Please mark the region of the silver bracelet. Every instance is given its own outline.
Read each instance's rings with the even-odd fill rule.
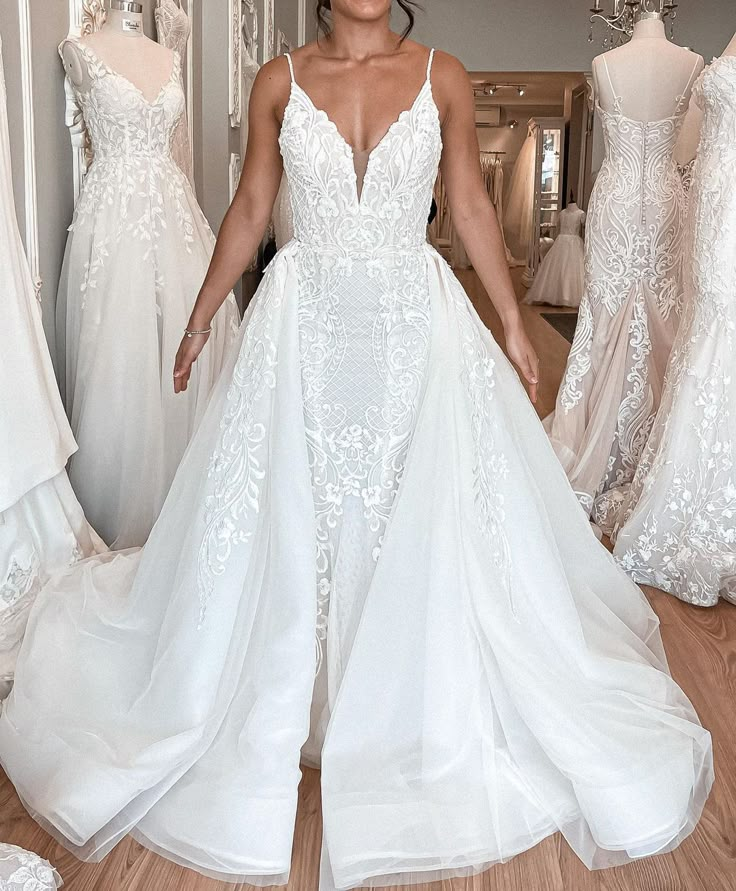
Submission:
[[[185,327],[184,333],[187,338],[191,338],[197,335],[203,335],[211,333],[212,329],[210,326],[206,329],[200,330],[191,330]]]

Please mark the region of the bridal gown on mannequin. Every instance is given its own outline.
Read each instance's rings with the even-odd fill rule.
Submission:
[[[585,286],[577,327],[554,413],[544,421],[555,450],[584,509],[605,533],[611,533],[623,496],[631,482],[659,405],[666,366],[677,328],[682,299],[686,194],[673,155],[694,78],[703,62],[699,56],[671,116],[645,123],[627,116],[604,54],[600,60],[614,98],[614,110],[606,111],[597,103],[606,142],[606,155],[591,196],[586,225],[585,260]]]
[[[622,527],[617,535],[616,557],[637,582],[655,586],[700,606],[713,606],[721,596],[736,604],[736,379],[733,374],[736,343],[736,189],[733,172],[736,161],[736,55],[724,55],[707,68],[695,88],[693,96],[704,112],[700,144],[693,174],[685,311],[668,370],[662,405],[623,512]]]
[[[527,304],[543,303],[556,306],[579,307],[582,298],[584,287],[584,242],[580,235],[587,214],[573,203],[559,213],[559,233],[553,244],[545,256],[534,278],[532,285],[523,301]]]
[[[371,152],[363,179],[355,174],[352,149],[294,79],[279,138],[293,203],[296,237],[270,262],[230,358],[144,551],[90,560],[49,585],[35,610],[12,696],[0,719],[0,759],[29,811],[73,852],[99,859],[131,830],[145,845],[209,875],[261,885],[285,883],[290,867],[302,748],[321,762],[324,827],[323,888],[397,884],[477,871],[511,857],[559,829],[589,867],[603,867],[673,848],[694,828],[712,783],[711,742],[686,697],[669,676],[655,617],[644,597],[595,539],[514,370],[479,319],[458,280],[426,240],[427,219],[442,146],[439,117],[431,89],[431,54],[424,86]]]
[[[41,315],[17,223],[13,194],[6,97],[0,43],[0,305],[4,335],[0,355],[0,699],[4,696],[14,674],[15,662],[31,605],[41,586],[53,572],[104,548],[88,525],[67,478],[65,466],[76,446],[61,402],[41,322]]]
[[[191,35],[191,23],[187,12],[174,0],[158,0],[155,12],[156,30],[159,42],[163,45],[178,52],[180,60],[186,59],[187,45]],[[187,177],[194,192],[195,189],[194,174],[187,116],[184,111],[179,118],[171,137],[171,156]]]
[[[83,40],[72,42],[84,69],[83,82],[75,90],[95,153],[73,219],[60,281],[57,314],[60,342],[66,349],[65,389],[67,409],[79,448],[70,465],[70,479],[91,523],[110,546],[120,548],[143,544],[158,514],[189,439],[202,414],[227,349],[236,336],[238,310],[231,295],[214,320],[212,334],[187,392],[175,396],[172,383],[175,354],[212,254],[214,238],[189,184],[170,154],[171,137],[184,111],[179,52],[174,51],[171,74],[156,96],[147,97],[133,83],[109,67]]]

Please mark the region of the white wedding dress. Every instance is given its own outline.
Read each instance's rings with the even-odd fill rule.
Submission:
[[[40,310],[16,218],[13,191],[6,95],[0,42],[0,305],[4,335],[0,356],[0,700],[6,694],[13,677],[17,655],[31,605],[42,585],[55,571],[105,548],[88,525],[66,475],[65,466],[76,445],[61,402],[43,329]]]
[[[559,234],[545,255],[523,302],[527,304],[544,304],[577,308],[580,304],[584,289],[584,244],[581,233],[586,216],[585,212],[576,206],[570,206],[561,211],[559,217],[560,227]]]
[[[33,853],[9,844],[0,844],[0,890],[5,891],[56,891],[63,886],[63,882],[57,871],[45,860]]]
[[[712,784],[711,739],[668,671],[655,617],[644,597],[594,537],[514,370],[475,313],[462,287],[426,240],[427,220],[442,144],[428,66],[426,82],[370,154],[362,184],[354,169],[353,150],[294,80],[279,137],[294,210],[295,236],[271,261],[241,329],[241,336],[184,460],[152,536],[143,551],[90,560],[50,584],[34,611],[14,690],[0,719],[0,760],[30,813],[69,848],[86,859],[101,858],[127,833],[171,859],[222,879],[268,886],[288,881],[301,760],[321,761],[324,828],[323,887],[349,888],[423,881],[482,870],[561,830],[588,867],[603,867],[671,849],[693,830]]]
[[[186,59],[187,46],[191,35],[191,23],[188,13],[174,0],[158,0],[155,11],[156,31],[159,43],[177,52],[181,60]],[[183,111],[174,129],[171,139],[171,156],[187,177],[194,192],[195,188],[192,152],[190,140],[187,113]]]
[[[175,395],[172,382],[175,355],[211,257],[215,240],[188,181],[171,156],[171,139],[184,111],[179,52],[174,51],[171,75],[154,98],[146,97],[136,85],[109,67],[84,41],[73,41],[85,68],[84,81],[75,91],[95,153],[71,225],[59,287],[57,311],[59,349],[66,360],[63,378],[66,406],[79,449],[70,463],[69,477],[89,520],[110,547],[121,548],[143,544],[153,526],[188,442],[201,417],[229,346],[236,339],[238,311],[231,295],[213,321],[213,332],[184,394]]]
[[[706,69],[694,90],[695,100],[705,109],[701,140],[692,176],[689,256],[685,311],[668,370],[662,405],[622,514],[622,528],[617,532],[616,555],[624,568],[640,583],[656,586],[699,606],[713,606],[721,596],[736,604],[736,379],[734,375],[734,350],[736,346],[736,185],[733,172],[736,161],[736,56],[723,56]]]
[[[679,320],[683,289],[684,234],[687,206],[686,193],[673,154],[686,109],[692,82],[702,61],[700,56],[671,117],[645,123],[626,116],[612,80],[615,110],[609,113],[597,105],[604,129],[607,153],[591,195],[586,226],[585,259],[585,288],[574,338],[554,412],[544,422],[558,456],[583,507],[603,532],[610,534],[637,467],[659,407],[666,367]]]

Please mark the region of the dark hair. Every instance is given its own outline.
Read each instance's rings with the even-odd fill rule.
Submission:
[[[408,23],[401,35],[402,40],[406,38],[412,31],[415,23],[415,15],[417,10],[422,8],[416,0],[397,0],[398,5],[408,18]],[[325,34],[329,33],[329,26],[327,16],[327,12],[331,10],[331,0],[317,0],[316,14],[319,30]]]

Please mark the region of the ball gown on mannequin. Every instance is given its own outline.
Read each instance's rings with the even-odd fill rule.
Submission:
[[[669,365],[661,408],[622,514],[622,527],[617,531],[616,555],[623,567],[640,583],[652,585],[702,607],[716,604],[720,596],[736,603],[736,381],[732,373],[736,326],[736,188],[733,173],[736,156],[736,55],[724,55],[707,68],[694,88],[694,98],[704,111],[700,145],[693,173],[685,311]]]
[[[584,287],[584,245],[581,233],[586,215],[576,204],[571,204],[560,213],[560,228],[559,233],[552,246],[546,254],[523,301],[527,304],[542,303],[556,306],[579,307],[582,298]]]
[[[0,358],[0,698],[5,694],[14,674],[15,662],[31,605],[41,586],[54,571],[105,548],[88,525],[66,475],[65,466],[76,445],[61,402],[41,322],[41,315],[16,219],[13,193],[6,96],[0,43],[0,289],[4,335]]]
[[[606,155],[591,196],[586,226],[585,259],[585,288],[575,335],[554,413],[544,421],[552,443],[585,510],[604,533],[611,533],[623,498],[632,480],[660,402],[665,370],[677,328],[682,300],[686,194],[673,155],[692,85],[703,59],[677,47],[686,57],[688,76],[669,116],[654,120],[638,120],[625,114],[624,101],[604,55],[600,57],[603,77],[613,97],[613,109],[607,111],[597,102],[604,129]],[[638,43],[657,43],[643,38]]]
[[[191,35],[191,21],[186,11],[174,0],[158,0],[155,12],[156,30],[159,42],[164,46],[177,51],[181,60],[186,58],[187,45]],[[192,154],[189,133],[187,114],[183,111],[173,132],[171,142],[171,156],[188,178],[193,191],[195,187]]]
[[[325,113],[318,111],[294,74],[279,138],[293,206],[296,237],[270,263],[200,426],[185,457],[158,522],[144,551],[93,559],[50,584],[36,607],[11,699],[0,717],[0,760],[30,812],[72,851],[90,860],[103,856],[129,831],[158,852],[209,875],[261,885],[285,883],[289,873],[302,750],[321,762],[324,827],[323,888],[401,884],[478,871],[514,856],[559,829],[589,867],[608,866],[673,848],[694,828],[712,783],[711,738],[669,673],[655,617],[642,594],[595,539],[518,378],[445,262],[426,242],[427,220],[442,147],[440,120],[432,94],[430,53],[424,85],[372,151],[362,180],[356,175],[352,151]]]
[[[145,95],[139,87],[110,67],[86,42],[70,41],[83,71],[81,83],[73,86],[95,152],[72,221],[59,288],[57,311],[59,341],[66,354],[65,382],[66,404],[79,450],[70,463],[70,479],[92,525],[111,546],[119,548],[143,544],[155,521],[192,432],[201,417],[227,349],[236,336],[238,311],[231,295],[216,316],[202,363],[184,396],[175,396],[171,384],[175,354],[214,247],[214,238],[189,183],[170,155],[171,139],[184,111],[179,52],[173,51],[170,76],[155,95]]]

